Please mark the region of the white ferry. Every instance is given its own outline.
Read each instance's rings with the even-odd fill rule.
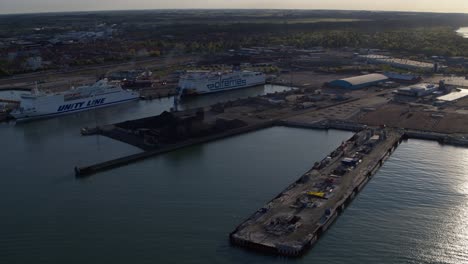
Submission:
[[[232,70],[234,71],[224,72],[200,71],[188,71],[180,77],[178,88],[183,95],[191,95],[202,94],[225,91],[230,90],[250,87],[265,84],[266,79],[265,74],[261,72],[245,71],[240,71]]]
[[[44,118],[84,111],[102,107],[105,107],[139,99],[139,93],[129,90],[125,90],[117,83],[109,83],[106,78],[91,85],[76,87],[64,92],[56,93],[48,93],[40,92],[36,89],[31,93],[21,95],[18,106],[9,114],[17,120]]]

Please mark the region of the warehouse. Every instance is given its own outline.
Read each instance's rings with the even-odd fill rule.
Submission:
[[[384,75],[380,74],[368,74],[366,75],[358,76],[354,77],[337,80],[335,80],[329,83],[329,86],[338,88],[355,89],[359,89],[370,86],[375,85],[381,82],[388,80],[388,77]]]
[[[358,59],[364,60],[370,64],[385,64],[394,67],[402,69],[411,70],[415,70],[427,72],[437,72],[439,68],[443,68],[446,67],[437,64],[417,61],[406,59],[395,58],[387,56],[381,55],[360,55]]]

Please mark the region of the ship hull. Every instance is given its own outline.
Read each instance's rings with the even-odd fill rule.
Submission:
[[[201,91],[197,89],[184,89],[184,93],[181,95],[186,96],[192,96],[209,94],[216,93],[220,93],[235,90],[249,88],[257,86],[263,85],[266,83],[264,82],[260,82],[258,83],[253,83],[249,85],[236,87],[229,88],[217,90],[203,91]]]
[[[139,99],[138,93],[132,92],[120,92],[81,99],[66,101],[63,100],[63,96],[49,96],[45,98],[40,98],[32,100],[29,102],[24,103],[24,107],[35,110],[26,111],[16,110],[10,113],[12,117],[19,121],[49,118],[64,115],[87,111],[94,109],[112,106],[132,101],[135,101]]]
[[[241,73],[239,74],[229,74],[216,77],[202,78],[204,77],[192,78],[182,78],[179,82],[179,88],[183,90],[185,95],[197,95],[221,92],[251,87],[265,84],[266,80],[265,75],[261,73],[250,73],[245,76]]]

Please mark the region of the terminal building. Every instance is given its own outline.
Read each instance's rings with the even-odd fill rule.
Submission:
[[[379,84],[379,83],[387,81],[389,79],[387,76],[380,74],[369,74],[365,75],[353,77],[342,79],[332,81],[332,82],[328,83],[328,86],[338,88],[350,89],[352,90],[359,89]]]
[[[390,80],[398,83],[407,84],[414,84],[418,83],[423,80],[422,79],[421,76],[417,75],[409,74],[404,74],[392,72],[385,72],[384,75],[386,75]]]
[[[423,83],[419,84],[407,87],[400,88],[395,92],[399,95],[409,96],[416,97],[420,97],[428,95],[438,90],[439,86],[439,85],[427,83]]]

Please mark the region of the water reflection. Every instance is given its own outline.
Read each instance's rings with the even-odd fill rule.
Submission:
[[[468,27],[462,27],[457,30],[456,29],[456,33],[464,38],[468,38]]]
[[[174,166],[184,166],[188,160],[193,160],[194,158],[198,159],[201,158],[205,158],[204,148],[204,144],[200,144],[202,145],[198,145],[182,149],[182,150],[166,155],[161,156],[161,157],[167,165]],[[216,155],[216,153],[206,153],[209,155]]]

